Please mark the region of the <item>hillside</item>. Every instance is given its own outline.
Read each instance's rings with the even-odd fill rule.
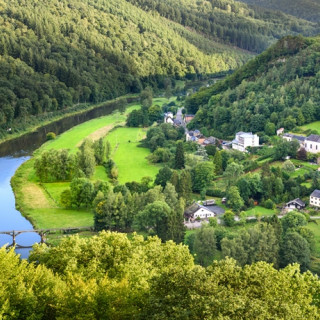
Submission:
[[[266,133],[271,136],[276,128],[283,127],[289,131],[297,125],[302,125],[320,119],[320,92],[319,88],[320,74],[320,38],[286,37],[252,60],[224,80],[192,96],[186,103],[190,113],[198,111],[192,126],[200,128],[205,127],[211,129],[211,134],[222,137],[233,136],[238,130]]]
[[[146,85],[162,88],[166,77],[180,78],[193,74],[210,74],[237,68],[252,56],[247,50],[259,52],[282,35],[293,33],[313,34],[317,29],[315,24],[280,14],[275,14],[268,11],[248,9],[247,5],[228,0],[223,2],[197,3],[193,0],[176,1],[170,0],[152,10],[146,10],[147,1],[121,0],[117,1],[91,0],[64,0],[38,1],[0,0],[0,134],[4,135],[9,127],[14,131],[20,129],[30,121],[30,117],[65,109],[74,104],[84,102],[95,103],[116,97],[129,92],[138,92]],[[164,14],[161,8],[168,9],[168,14]],[[175,16],[169,15],[174,6]]]
[[[319,22],[320,18],[320,0],[240,0],[243,2],[249,4],[271,9],[278,10],[291,15],[304,19],[315,22]]]

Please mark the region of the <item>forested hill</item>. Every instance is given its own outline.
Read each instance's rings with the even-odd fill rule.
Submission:
[[[304,20],[278,12],[257,7],[249,7],[243,3],[231,0],[211,0],[207,1],[187,0],[126,0],[149,12],[156,12],[165,17],[182,25],[193,29],[209,38],[226,43],[254,52],[261,52],[277,39],[289,34],[302,34],[307,36],[314,35],[316,30],[319,30],[319,25],[313,24]]]
[[[262,7],[281,11],[288,14],[301,18],[311,21],[318,22],[320,21],[320,0],[240,0],[243,2],[248,4],[255,5]]]
[[[320,37],[314,38],[292,37],[290,36],[282,39],[276,44],[249,62],[224,80],[192,96],[186,103],[190,113],[198,111],[192,125],[199,128],[206,127],[211,130],[210,134],[220,137],[234,136],[236,131],[251,131],[269,135],[274,134],[276,128],[284,127],[289,131],[297,125],[301,125],[320,119]]]
[[[147,13],[124,0],[49,0],[45,1],[27,0],[0,0],[0,127],[4,130],[12,125],[13,118],[23,121],[31,114],[36,115],[46,112],[62,109],[78,102],[98,102],[131,92],[138,92],[146,83],[161,86],[164,76],[183,77],[188,74],[213,73],[236,68],[244,63],[251,55],[242,51],[213,41],[155,14]]]
[[[230,0],[198,3],[193,0],[174,0],[150,2],[146,1],[122,0],[0,0],[0,134],[10,127],[14,129],[29,121],[29,116],[67,108],[77,102],[98,102],[130,92],[137,92],[144,86],[148,84],[161,87],[166,76],[183,77],[189,74],[208,74],[237,68],[250,58],[249,52],[242,50],[258,51],[273,42],[276,38],[289,33],[313,34],[317,28],[315,24],[280,14],[262,10],[256,12],[245,4],[240,4]],[[170,14],[174,7],[174,15]]]

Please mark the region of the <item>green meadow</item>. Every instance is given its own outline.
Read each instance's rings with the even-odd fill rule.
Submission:
[[[116,112],[109,115],[88,121],[73,128],[60,135],[54,140],[48,141],[35,152],[36,156],[42,152],[51,149],[67,149],[71,152],[75,153],[82,142],[86,138],[94,140],[104,137],[109,141],[112,147],[111,156],[118,168],[119,172],[119,183],[124,183],[130,181],[141,181],[141,178],[148,176],[154,179],[160,167],[150,164],[146,158],[150,153],[149,149],[143,148],[139,146],[140,141],[144,139],[147,129],[137,128],[128,128],[124,127],[128,113],[135,109],[141,108],[139,104],[134,104],[129,106],[124,113]],[[61,193],[70,186],[70,182],[43,183],[39,183],[38,179],[33,168],[34,163],[34,159],[32,158],[20,167],[12,180],[18,208],[33,224],[37,228],[56,228],[89,226],[93,226],[93,213],[87,210],[66,209],[61,207],[60,200]],[[102,166],[97,166],[94,174],[91,179],[93,182],[98,180],[105,181],[109,181],[105,168]],[[168,101],[166,98],[155,98],[153,104],[162,104]]]
[[[314,122],[304,125],[300,127],[303,131],[310,130],[314,130],[318,132],[319,135],[320,133],[320,121],[315,121],[317,122]]]
[[[109,133],[105,138],[110,142],[112,149],[112,153],[111,157],[118,167],[119,173],[118,181],[121,183],[132,181],[140,181],[142,177],[149,176],[153,179],[159,170],[160,166],[151,165],[146,158],[150,153],[149,149],[139,147],[139,142],[145,137],[146,129],[138,128],[119,128]]]

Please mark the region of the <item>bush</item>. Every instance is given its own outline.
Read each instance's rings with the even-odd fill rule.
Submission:
[[[273,209],[275,205],[273,201],[270,199],[266,200],[264,203],[264,207],[268,209]]]
[[[206,195],[213,197],[217,197],[221,198],[225,197],[225,192],[220,189],[218,189],[208,188],[206,191]]]
[[[49,141],[50,140],[54,140],[56,138],[56,134],[53,132],[48,132],[46,136],[46,140]]]

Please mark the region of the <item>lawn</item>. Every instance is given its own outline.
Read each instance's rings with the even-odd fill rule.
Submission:
[[[117,125],[124,125],[128,113],[135,109],[140,108],[140,105],[132,105],[126,109],[126,111],[123,115],[119,112],[115,112],[109,115],[88,121],[79,125],[74,127],[60,135],[54,140],[49,141],[42,146],[39,150],[41,152],[45,150],[52,149],[68,149],[72,151],[72,152],[76,152],[77,148],[85,138],[97,132],[101,132],[103,136],[109,131]],[[100,130],[105,129],[104,132]]]
[[[121,184],[130,181],[140,181],[142,177],[148,176],[154,178],[160,169],[160,166],[150,164],[146,158],[150,153],[149,149],[138,147],[140,141],[144,138],[146,133],[145,129],[139,128],[118,128],[107,135],[106,139],[110,142],[112,149],[111,156],[118,168],[119,172],[118,180]]]
[[[303,131],[310,130],[316,130],[320,135],[320,121],[316,121],[300,127]]]
[[[43,209],[33,209],[28,211],[28,216],[30,216],[32,220],[34,226],[39,229],[48,228],[55,228],[76,227],[80,227],[93,226],[93,213],[83,210],[71,210],[59,208],[45,208]]]
[[[252,208],[246,211],[245,210],[246,216],[255,216],[256,214],[260,214],[262,216],[271,216],[278,212],[278,210],[276,209],[268,209],[260,206],[256,206]]]

